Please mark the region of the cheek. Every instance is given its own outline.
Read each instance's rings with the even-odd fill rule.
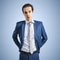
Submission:
[[[27,14],[24,14],[25,17],[27,17]]]

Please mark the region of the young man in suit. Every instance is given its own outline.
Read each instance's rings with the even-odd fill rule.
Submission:
[[[23,21],[17,22],[15,29],[13,33],[13,39],[15,43],[18,47],[20,52],[20,56],[19,60],[39,60],[39,55],[40,49],[47,40],[47,34],[46,33],[43,25],[42,22],[38,21],[32,19],[33,15],[34,8],[33,7],[31,4],[26,4],[22,7],[22,11],[26,19],[27,20]],[[17,37],[19,34],[20,41],[21,42],[19,42]]]

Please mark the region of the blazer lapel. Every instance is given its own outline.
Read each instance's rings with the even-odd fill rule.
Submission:
[[[36,23],[34,20],[34,37],[36,40],[36,32],[37,28]]]
[[[24,41],[24,37],[25,27],[25,20],[22,25],[22,38]]]

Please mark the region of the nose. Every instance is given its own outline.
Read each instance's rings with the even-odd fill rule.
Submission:
[[[27,13],[27,17],[29,17],[29,13]]]

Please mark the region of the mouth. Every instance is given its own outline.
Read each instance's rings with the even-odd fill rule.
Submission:
[[[29,18],[31,17],[26,17]]]

